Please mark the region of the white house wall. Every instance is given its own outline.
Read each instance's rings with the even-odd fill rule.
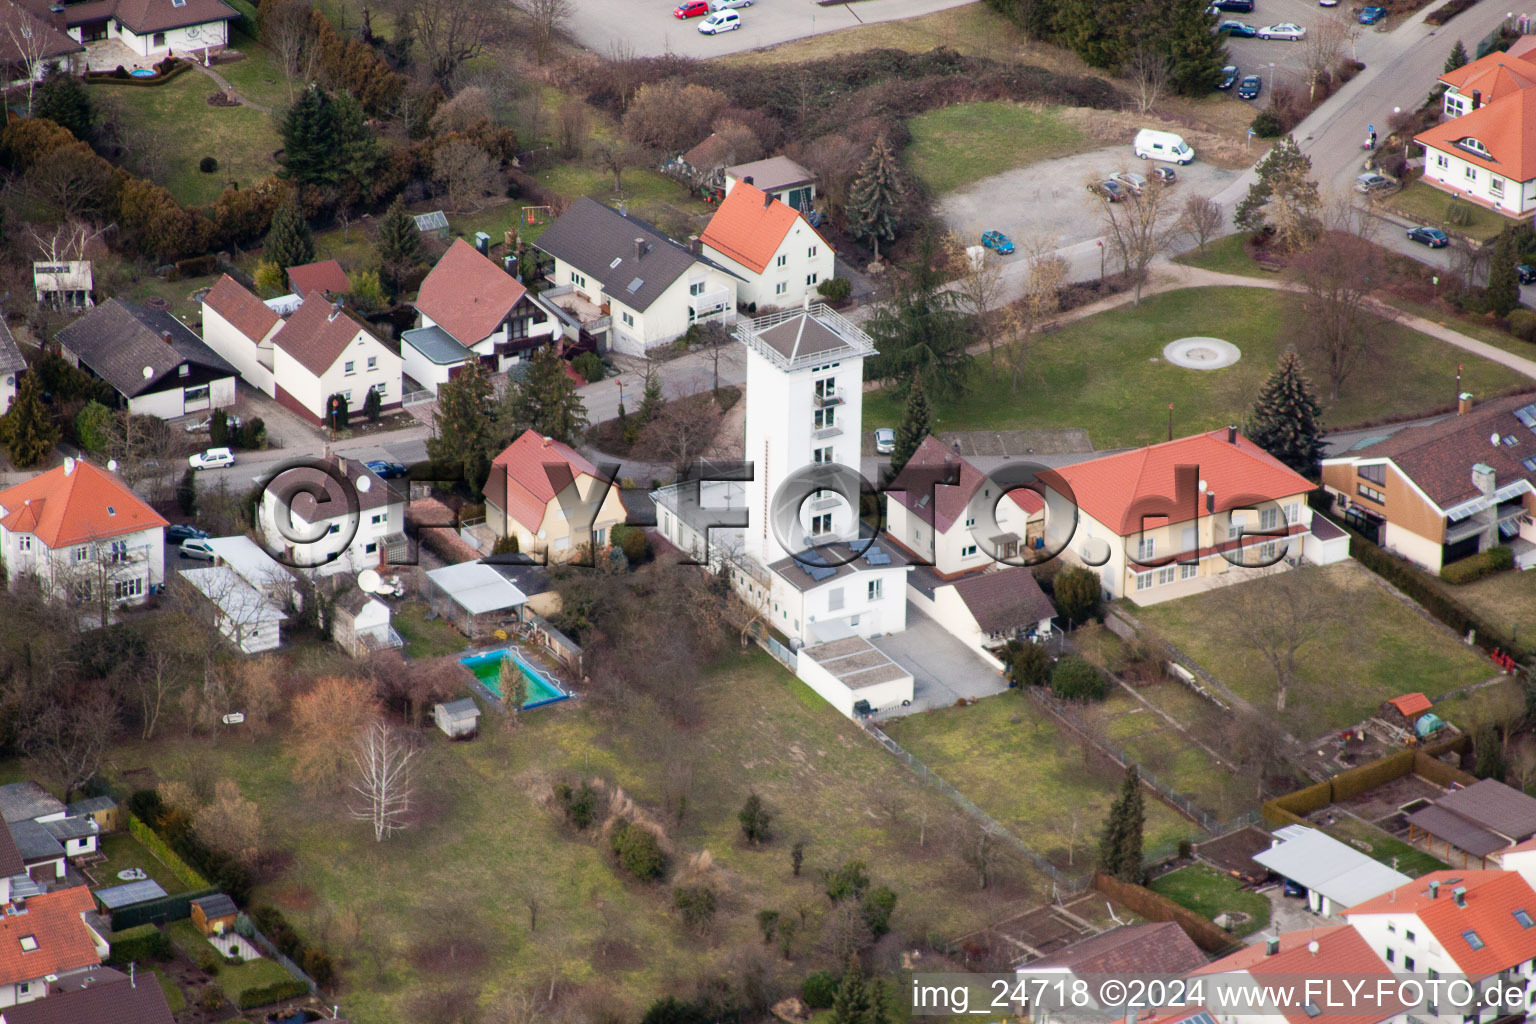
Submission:
[[[1382,534],[1382,546],[1387,550],[1406,558],[1432,572],[1438,572],[1442,566],[1443,548],[1440,542],[1415,533],[1400,525],[1388,521],[1384,526]]]
[[[270,363],[272,356],[270,336],[280,329],[281,323],[276,324],[260,344],[248,338],[208,305],[203,304],[203,341],[211,349],[236,368],[244,380],[270,397],[274,395],[273,369],[261,362],[260,355],[263,351]]]
[[[11,404],[14,400],[17,390],[17,375],[13,373],[0,374],[0,415],[4,415],[9,409]]]
[[[854,718],[853,705],[860,700],[867,700],[873,709],[881,709],[896,706],[913,698],[914,684],[910,675],[886,682],[853,690],[840,681],[802,649],[797,656],[796,674],[803,682],[846,717]]]
[[[835,252],[803,218],[796,218],[793,227],[788,231],[761,274],[707,244],[703,246],[705,254],[742,278],[737,287],[737,301],[743,304],[756,303],[758,307],[800,307],[808,294],[815,300],[817,286],[835,275]],[[808,284],[807,277],[816,277]]]
[[[375,385],[380,386],[382,406],[397,405],[401,399],[401,358],[361,328],[342,353],[324,373],[317,376],[279,345],[274,350],[274,373],[277,385],[314,417],[324,420],[326,400],[333,394],[350,392],[349,411],[354,413],[362,409],[368,390]],[[347,374],[344,367],[349,360],[355,364],[353,374]],[[371,371],[366,361],[372,356],[378,361]]]
[[[402,341],[401,347],[403,372],[436,396],[440,387],[450,379],[451,366],[437,364],[426,358],[423,354],[408,343]]]
[[[173,419],[187,414],[184,387],[173,387],[162,391],[153,392],[131,398],[128,402],[129,411],[136,415],[151,415],[163,419]],[[216,378],[208,383],[209,395],[207,407],[191,410],[195,412],[205,412],[211,409],[232,407],[235,403],[235,377]]]
[[[1536,208],[1536,180],[1520,182],[1504,177],[1464,159],[1455,152],[1426,147],[1425,177],[1442,184],[1451,190],[1466,194],[1507,214],[1523,214]],[[1495,192],[1495,185],[1502,185],[1502,193]]]
[[[163,33],[149,33],[138,35],[114,18],[109,23],[109,37],[118,38],[137,54],[146,57],[165,54],[171,50],[195,53],[206,48],[220,48],[228,44],[227,22],[217,21],[167,30]],[[163,40],[156,39],[163,34]]]

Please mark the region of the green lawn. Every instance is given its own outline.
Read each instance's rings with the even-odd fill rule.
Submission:
[[[213,201],[232,180],[244,188],[277,172],[273,154],[282,146],[270,117],[249,107],[212,107],[205,101],[218,87],[199,71],[191,70],[158,87],[96,85],[90,88],[100,90],[113,89],[127,119],[152,131],[164,151],[165,169],[161,183],[184,205],[200,205]],[[213,156],[220,163],[218,172],[205,174],[198,169],[203,156]]]
[[[1237,880],[1203,865],[1190,865],[1155,879],[1149,887],[1186,908],[1212,919],[1224,912],[1238,912],[1248,915],[1248,920],[1232,930],[1239,936],[1245,936],[1264,928],[1270,919],[1270,903],[1264,895],[1244,890]]]
[[[1074,153],[1083,148],[1083,132],[1063,120],[1058,111],[1005,101],[985,101],[956,105],[927,112],[908,120],[912,141],[905,154],[910,167],[932,192],[940,195],[1013,168]]]
[[[1106,741],[1174,791],[1221,820],[1233,817],[1257,804],[1257,791],[1252,780],[1237,777],[1227,771],[1209,754],[1191,741],[1164,718],[1118,687],[1099,708]],[[1181,690],[1196,702],[1201,699],[1172,681],[1145,689],[1170,691]],[[1189,717],[1165,707],[1178,720],[1187,722]]]
[[[218,65],[216,69],[235,89],[242,97],[280,112],[291,103],[289,85],[274,54],[259,42],[237,33],[232,44],[244,56],[244,60]]]
[[[1246,250],[1247,233],[1240,232],[1207,242],[1204,252],[1192,250],[1175,258],[1174,262],[1216,272],[1255,277],[1274,276],[1259,267]]]
[[[954,400],[930,399],[936,431],[1084,427],[1099,448],[1135,446],[1166,440],[1168,407],[1174,405],[1174,432],[1181,435],[1245,420],[1259,389],[1287,344],[1286,327],[1305,314],[1301,296],[1271,290],[1232,287],[1187,289],[1150,296],[1138,306],[1127,306],[1094,315],[1032,340],[1030,359],[1016,391],[1010,390],[1010,375],[980,355],[973,360],[966,393]],[[1386,325],[1386,343],[1371,356],[1370,365],[1344,384],[1339,402],[1324,405],[1324,424],[1343,426],[1443,405],[1457,364],[1464,364],[1463,387],[1481,395],[1503,390],[1523,380],[1515,372],[1398,325]],[[1166,343],[1192,334],[1224,338],[1243,350],[1240,362],[1214,372],[1183,369],[1161,360]],[[888,390],[866,394],[864,418],[871,425],[900,423],[903,409]],[[1392,380],[1392,388],[1379,387],[1381,380]]]
[[[392,624],[405,642],[404,652],[409,659],[431,658],[459,653],[470,647],[469,641],[444,619],[427,621],[428,606],[421,602],[407,602],[393,615]]]
[[[1420,180],[1383,199],[1382,203],[1408,218],[1427,225],[1439,227],[1483,241],[1487,241],[1498,235],[1504,228],[1516,222],[1483,207],[1468,203],[1463,204],[1471,211],[1471,222],[1466,225],[1450,225],[1446,219],[1446,212],[1451,199],[1450,195]]]
[[[270,959],[264,957],[235,966],[227,965],[221,966],[216,977],[217,985],[231,1002],[238,1006],[241,994],[248,990],[262,988],[291,980],[293,976],[281,965]]]
[[[1536,358],[1536,346],[1522,340],[1475,316],[1463,314],[1393,296],[1390,300],[1391,304],[1405,312],[1437,323],[1524,358]]]
[[[186,999],[180,988],[158,968],[151,968],[153,973],[165,996],[168,1006],[172,1014],[177,1014],[186,1008]]]
[[[356,1024],[387,1024],[410,1019],[422,986],[488,995],[549,985],[552,971],[569,987],[584,988],[617,1019],[638,1019],[654,999],[708,972],[733,973],[743,950],[766,951],[755,920],[759,908],[806,916],[790,962],[765,955],[774,984],[789,987],[828,963],[821,944],[828,907],[817,872],[859,858],[876,884],[890,885],[899,897],[892,926],[906,935],[948,940],[990,922],[998,898],[1044,901],[1051,890],[1034,875],[1023,875],[1029,895],[1012,883],[980,890],[958,849],[969,820],[765,655],[732,655],[699,693],[699,723],[682,730],[645,713],[606,713],[584,700],[529,712],[516,730],[486,729],[471,743],[453,743],[427,729],[417,770],[419,825],[379,845],[365,823],[348,820],[345,793],[310,795],[290,781],[291,759],[278,740],[222,742],[172,735],[116,751],[118,764],[153,763],[161,779],[231,778],[261,806],[264,823],[287,868],[258,888],[254,900],[279,906],[302,935],[318,939],[341,961],[344,1006]],[[666,825],[674,865],[687,877],[689,857],[707,849],[714,866],[697,874],[721,894],[712,934],[703,940],[686,931],[672,909],[669,885],[635,885],[616,874],[601,835],[570,831],[544,803],[556,781],[603,778]],[[742,844],[736,815],[750,791],[759,793],[775,813],[775,840],[758,849]],[[432,893],[432,919],[453,922],[454,942],[446,954],[441,930],[422,929],[422,901],[406,893]],[[530,932],[524,891],[541,895],[537,930]],[[805,841],[802,876],[790,874],[790,844]],[[674,814],[679,791],[688,797],[681,825]]]
[[[1443,592],[1475,613],[1487,622],[1490,628],[1509,630],[1516,642],[1527,643],[1536,641],[1536,571],[1511,570],[1467,584],[1453,585],[1437,580],[1437,584]]]
[[[1321,635],[1297,652],[1295,677],[1280,722],[1301,737],[1364,721],[1384,699],[1419,690],[1432,697],[1494,675],[1484,658],[1385,592],[1362,566],[1348,561],[1331,566],[1297,569],[1341,612]],[[1136,616],[1181,648],[1229,688],[1266,713],[1276,704],[1276,678],[1263,657],[1218,627],[1229,596],[1224,588],[1139,609]],[[1233,586],[1267,589],[1274,578],[1260,577]]]
[[[1450,866],[1431,855],[1389,835],[1375,826],[1352,817],[1341,817],[1324,830],[1336,838],[1353,846],[1375,859],[1412,877],[1417,877],[1432,871],[1442,870]]]
[[[118,879],[118,872],[130,868],[140,868],[168,893],[184,892],[188,887],[133,836],[127,833],[115,833],[101,837],[100,848],[107,858],[106,862],[95,866],[91,869],[94,876],[101,881],[103,888],[125,883]]]
[[[557,164],[535,176],[542,185],[569,201],[586,196],[615,208],[621,201],[628,204],[629,212],[676,237],[686,237],[700,229],[714,210],[677,182],[649,169],[635,168],[626,170],[622,176],[622,191],[615,191],[612,175],[594,164],[572,161]],[[525,239],[535,240],[544,226],[521,227]],[[500,241],[500,234],[493,234],[493,241]],[[479,226],[474,230],[490,230]]]
[[[1005,825],[1010,826],[1024,842],[1062,867],[1081,872],[1092,865],[1099,831],[1122,780],[1119,770],[1087,755],[1082,744],[1054,724],[1018,691],[1009,691],[969,706],[940,709],[891,721],[885,727],[889,734],[920,760]],[[1200,828],[1149,795],[1146,800],[1145,849],[1172,849],[1181,838],[1200,836]]]

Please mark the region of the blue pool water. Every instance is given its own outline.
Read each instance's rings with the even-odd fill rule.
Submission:
[[[133,77],[138,77],[142,78],[155,77],[156,73],[154,70],[145,68],[135,68],[128,73]]]
[[[460,663],[464,665],[489,692],[499,700],[501,696],[500,679],[502,664],[509,657],[528,681],[528,697],[522,706],[524,710],[567,699],[569,695],[512,650],[504,649],[460,659]]]

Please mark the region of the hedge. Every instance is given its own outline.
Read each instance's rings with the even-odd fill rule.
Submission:
[[[141,87],[154,87],[165,83],[191,69],[192,65],[182,60],[171,68],[152,77],[117,76],[115,72],[87,72],[84,79],[89,84],[104,84],[127,85]]]
[[[153,900],[112,911],[110,916],[115,929],[126,930],[145,924],[164,923],[187,919],[190,915],[190,906],[193,900],[217,894],[221,891],[213,886],[202,889],[164,896]]]
[[[1447,582],[1458,585],[1469,583],[1513,568],[1514,564],[1514,554],[1510,547],[1501,545],[1445,565],[1441,568],[1440,577]]]
[[[243,33],[254,41],[259,39],[259,16],[256,7],[246,0],[225,0],[239,15],[235,22],[235,28]]]
[[[173,945],[168,935],[152,924],[147,923],[112,933],[107,937],[110,947],[110,954],[105,962],[110,966],[151,960],[168,961],[174,957]]]
[[[137,839],[158,859],[162,861],[182,882],[195,889],[206,889],[212,887],[210,882],[185,862],[158,834],[136,815],[130,812],[129,817],[129,833]]]

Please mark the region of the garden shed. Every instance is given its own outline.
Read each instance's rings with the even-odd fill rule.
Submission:
[[[434,708],[434,721],[438,728],[446,735],[454,739],[469,739],[475,736],[481,711],[473,698],[466,697],[455,701],[437,703]]]
[[[195,899],[190,902],[190,915],[192,922],[204,936],[217,935],[233,929],[238,915],[238,909],[232,898],[221,892]]]

